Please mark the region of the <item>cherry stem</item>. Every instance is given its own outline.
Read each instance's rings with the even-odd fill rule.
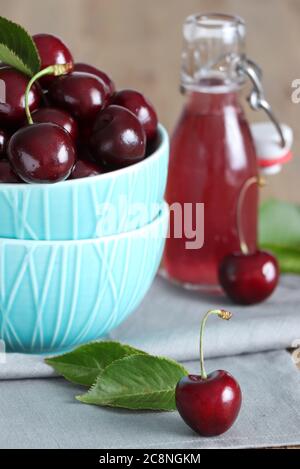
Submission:
[[[203,379],[207,379],[207,374],[205,370],[204,363],[203,342],[205,325],[207,320],[209,316],[213,314],[216,315],[222,319],[227,320],[231,319],[232,315],[233,314],[228,311],[220,309],[216,309],[214,310],[209,310],[202,319],[200,333],[200,358],[201,374],[201,378]]]
[[[72,64],[68,63],[66,64],[58,64],[46,67],[46,68],[40,71],[35,75],[31,78],[27,86],[25,94],[25,107],[26,115],[29,125],[33,124],[33,122],[30,110],[29,101],[29,95],[31,88],[35,82],[36,81],[42,77],[47,75],[51,75],[58,76],[66,74],[70,72],[72,68]]]
[[[253,184],[258,184],[259,187],[263,187],[265,184],[265,180],[260,176],[253,176],[246,180],[242,187],[238,197],[237,216],[237,228],[240,245],[241,252],[245,255],[249,255],[249,248],[246,242],[243,229],[242,228],[242,213],[245,197],[248,190]]]

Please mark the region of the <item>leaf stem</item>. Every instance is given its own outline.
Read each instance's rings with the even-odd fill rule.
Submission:
[[[232,313],[229,313],[231,312],[220,309],[216,309],[214,310],[209,310],[204,316],[201,322],[200,335],[200,358],[201,374],[201,378],[203,379],[207,379],[207,374],[205,370],[204,363],[203,342],[205,325],[207,320],[210,315],[214,314],[221,318],[221,319],[228,320],[232,317]]]
[[[25,110],[27,119],[29,124],[33,124],[33,122],[30,110],[29,99],[29,95],[31,88],[35,82],[42,77],[48,75],[60,76],[68,73],[72,70],[73,66],[69,63],[65,64],[58,64],[49,66],[44,69],[40,71],[32,77],[28,83],[25,94]]]

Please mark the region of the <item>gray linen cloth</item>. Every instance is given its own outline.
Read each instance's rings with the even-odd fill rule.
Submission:
[[[215,316],[210,317],[207,323],[205,335],[205,357],[214,357],[250,353],[287,348],[298,342],[300,347],[300,276],[282,276],[280,284],[275,293],[266,302],[249,307],[244,307],[233,305],[223,297],[208,297],[204,298],[196,292],[184,291],[179,287],[170,284],[162,278],[157,278],[139,310],[135,313],[122,325],[110,334],[112,338],[123,341],[152,353],[166,355],[181,361],[192,360],[199,356],[199,332],[201,319],[208,310],[214,308],[228,309],[234,314],[230,322],[224,321]]]
[[[232,306],[223,298],[204,298],[193,292],[186,292],[169,284],[161,278],[157,278],[140,308],[117,329],[111,333],[110,338],[129,343],[155,354],[165,355],[182,361],[190,372],[199,373],[199,329],[201,317],[209,308],[222,307],[229,309],[235,314],[229,323],[212,316],[207,324],[205,339],[205,352],[207,357],[219,357],[207,360],[206,370],[225,369],[232,373],[240,383],[243,393],[243,404],[238,421],[227,433],[216,438],[200,438],[188,428],[177,413],[139,412],[101,408],[82,404],[74,399],[75,395],[82,393],[83,389],[54,376],[52,369],[43,363],[43,357],[14,354],[5,355],[6,363],[0,363],[0,425],[3,430],[0,435],[0,448],[178,448],[240,448],[300,444],[300,374],[285,348],[300,345],[300,276],[283,276],[279,287],[273,296],[265,303],[251,307]],[[50,380],[44,377],[54,377]]]
[[[130,344],[153,354],[169,356],[180,361],[184,361],[197,359],[199,352],[199,331],[201,318],[208,309],[219,307],[227,308],[234,314],[230,322],[223,321],[216,317],[211,317],[207,323],[205,338],[205,354],[207,358],[288,348],[300,342],[300,276],[282,276],[280,284],[273,296],[267,301],[261,304],[249,307],[232,306],[225,298],[205,298],[196,292],[188,292],[170,284],[162,278],[157,277],[151,289],[138,310],[119,327],[110,334],[110,338]],[[0,363],[0,379],[13,379],[47,377],[55,376],[53,370],[42,362],[44,357],[21,354],[7,354],[5,358],[6,363]]]
[[[287,351],[277,351],[209,360],[206,365],[207,371],[220,368],[225,369],[232,373],[240,383],[243,393],[243,403],[239,417],[235,425],[226,433],[216,438],[202,438],[190,430],[181,419],[177,412],[136,412],[85,405],[75,400],[74,396],[84,392],[84,389],[73,385],[60,378],[13,381],[0,381],[0,448],[96,448],[109,450],[111,448],[142,448],[146,449],[165,448],[185,449],[261,447],[300,444],[300,372],[297,372]],[[198,372],[199,366],[198,361],[184,364],[191,372]]]

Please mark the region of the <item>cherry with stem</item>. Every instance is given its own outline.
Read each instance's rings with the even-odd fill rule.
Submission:
[[[208,317],[212,315],[217,315],[220,319],[229,320],[232,316],[231,312],[220,309],[214,309],[207,312],[203,318],[201,323],[200,336],[200,361],[201,375],[189,375],[182,378],[177,384],[175,394],[176,406],[179,413],[188,426],[189,426],[196,432],[203,436],[217,436],[227,431],[234,423],[239,413],[242,401],[242,393],[239,384],[231,374],[224,370],[217,370],[207,374],[204,365],[204,355],[203,351],[204,331]]]
[[[271,253],[257,249],[253,252],[250,251],[245,239],[244,232],[242,228],[242,216],[245,196],[249,188],[254,184],[261,186],[265,184],[264,180],[258,177],[250,177],[243,185],[239,195],[237,206],[237,228],[240,245],[240,252],[235,252],[228,255],[221,261],[219,268],[219,280],[222,287],[225,292],[232,301],[238,304],[249,305],[261,302],[268,298],[273,292],[278,284],[279,274],[279,269],[277,260]]]
[[[70,70],[71,64],[60,64],[47,67],[36,74],[28,83],[25,95],[25,107],[27,119],[29,125],[18,130],[11,138],[8,147],[8,157],[16,174],[24,181],[30,183],[51,183],[60,181],[66,179],[70,174],[76,159],[76,152],[74,143],[69,133],[62,127],[54,123],[33,123],[33,121],[29,107],[29,95],[31,87],[39,78],[48,75],[52,75],[57,76],[67,74]]]
[[[49,66],[40,71],[32,77],[28,83],[27,88],[25,94],[25,110],[27,119],[29,124],[33,124],[33,122],[29,106],[29,96],[30,90],[35,82],[41,78],[48,75],[59,76],[64,75],[68,73],[72,70],[73,66],[70,64],[58,64]]]

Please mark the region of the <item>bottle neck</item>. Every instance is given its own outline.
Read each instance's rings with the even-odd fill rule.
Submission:
[[[242,110],[240,103],[240,88],[236,88],[235,90],[229,89],[225,92],[220,92],[216,93],[214,87],[210,87],[212,88],[207,88],[207,91],[203,91],[203,89],[191,90],[182,90],[187,99],[187,108],[190,112],[194,112],[198,114],[215,114],[223,112],[224,108],[228,107],[232,107],[241,112]]]
[[[245,78],[239,71],[238,65],[243,59],[245,55],[245,24],[241,18],[228,15],[211,13],[209,14],[199,14],[189,16],[184,23],[183,28],[183,45],[181,67],[181,84],[185,89],[194,90],[199,90],[211,93],[224,93],[238,89],[243,85]]]
[[[223,94],[238,93],[242,88],[244,84],[244,79],[239,81],[225,81],[224,79],[215,77],[211,77],[209,78],[202,79],[198,82],[192,83],[181,82],[181,89],[184,95],[187,92],[196,92],[210,94]]]

